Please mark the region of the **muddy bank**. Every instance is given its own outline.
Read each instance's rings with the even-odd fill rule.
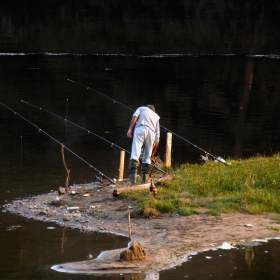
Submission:
[[[238,213],[221,215],[216,217],[203,214],[208,209],[199,209],[202,214],[185,217],[180,216],[176,213],[168,214],[162,214],[158,219],[131,218],[132,232],[132,240],[137,241],[143,246],[147,254],[147,259],[139,261],[127,262],[119,262],[120,253],[126,248],[103,252],[97,259],[65,264],[55,265],[53,269],[75,273],[96,274],[118,274],[143,273],[143,279],[152,279],[144,277],[156,277],[156,272],[178,265],[187,260],[189,255],[196,252],[218,247],[225,242],[232,245],[255,239],[272,238],[276,236],[275,228],[280,228],[275,219],[276,214],[253,215]],[[8,211],[29,218],[50,222],[54,222],[62,226],[79,229],[84,232],[96,231],[102,233],[112,233],[128,237],[128,210],[132,211],[136,206],[132,200],[113,198],[114,185],[103,186],[98,183],[72,186],[69,194],[60,195],[55,191],[29,198],[13,201],[3,206]]]

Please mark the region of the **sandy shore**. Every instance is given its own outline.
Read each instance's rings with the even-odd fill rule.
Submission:
[[[53,269],[75,273],[86,273],[101,274],[139,273],[139,279],[156,279],[154,274],[162,270],[170,268],[185,262],[190,254],[218,247],[224,242],[233,245],[254,239],[273,238],[277,236],[277,232],[271,228],[280,228],[275,219],[276,214],[252,215],[239,213],[229,214],[224,214],[220,216],[211,216],[203,214],[184,217],[174,214],[162,214],[158,219],[131,218],[132,228],[132,240],[137,241],[143,246],[148,256],[147,260],[128,262],[119,262],[119,254],[126,248],[104,252],[96,259],[74,263],[62,264],[53,267]],[[132,201],[114,198],[112,194],[116,186],[112,185],[104,186],[98,183],[72,186],[70,194],[60,195],[55,191],[28,199],[16,200],[4,206],[8,211],[27,217],[49,222],[54,222],[60,225],[80,229],[84,231],[108,232],[119,235],[128,236],[128,209],[132,210],[136,207]],[[202,213],[208,209],[199,209]]]

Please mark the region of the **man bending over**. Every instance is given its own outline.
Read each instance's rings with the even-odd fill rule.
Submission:
[[[131,184],[136,184],[136,174],[138,166],[142,148],[143,148],[143,153],[141,162],[141,166],[142,182],[145,183],[147,182],[151,165],[151,158],[155,155],[157,148],[159,144],[160,132],[160,128],[159,121],[160,117],[155,113],[155,107],[152,105],[146,105],[148,106],[139,107],[133,114],[127,134],[127,138],[132,138],[133,135],[131,156],[129,164],[129,179]]]

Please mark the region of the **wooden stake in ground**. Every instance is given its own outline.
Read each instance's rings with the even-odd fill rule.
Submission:
[[[132,236],[131,229],[132,229],[130,217],[130,210],[128,210],[128,222],[129,236],[129,240],[131,241],[132,240]]]
[[[62,148],[61,147],[62,154],[62,158],[65,169],[66,169],[66,173],[67,173],[65,185],[66,193],[68,193],[69,184],[70,178],[70,171],[67,167],[65,160],[64,153],[64,147],[63,143],[61,144]]]
[[[170,167],[171,165],[171,155],[172,139],[172,133],[167,133],[166,144],[166,156],[165,163],[167,167]]]
[[[120,157],[119,170],[119,180],[121,181],[123,180],[124,168],[124,166],[125,152],[123,149],[120,153]]]

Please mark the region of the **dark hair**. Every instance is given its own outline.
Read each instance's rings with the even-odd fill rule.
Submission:
[[[145,107],[147,107],[153,111],[154,113],[155,111],[155,107],[152,105],[148,105]]]

